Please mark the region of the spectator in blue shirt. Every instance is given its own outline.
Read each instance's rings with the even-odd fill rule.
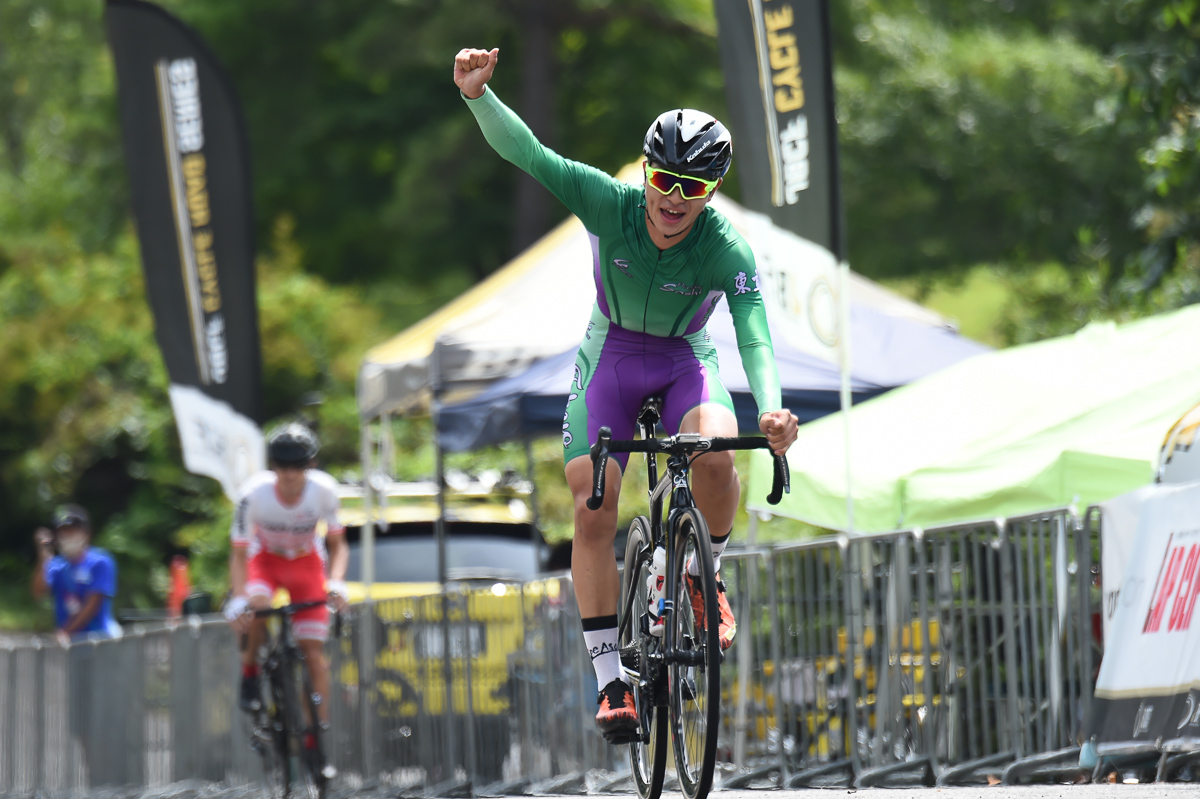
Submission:
[[[112,598],[115,594],[117,577],[115,561],[107,551],[91,547],[92,530],[87,511],[76,505],[66,505],[56,512],[53,524],[53,534],[43,528],[35,536],[38,555],[38,564],[33,576],[33,595],[39,599],[52,592],[54,597],[56,620],[59,637],[65,641],[88,634],[106,638],[121,636],[121,629],[112,616]],[[56,546],[59,554],[53,555]]]

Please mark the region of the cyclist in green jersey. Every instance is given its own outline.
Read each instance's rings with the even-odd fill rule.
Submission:
[[[597,299],[578,354],[563,429],[565,472],[576,506],[571,571],[587,644],[600,688],[597,723],[607,735],[637,728],[634,701],[623,675],[617,645],[619,578],[612,552],[622,474],[628,456],[614,455],[606,467],[607,493],[599,511],[586,510],[593,475],[588,449],[600,426],[612,427],[614,439],[632,438],[636,415],[646,396],[662,396],[662,422],[668,433],[693,432],[708,436],[736,436],[738,429],[731,398],[720,382],[715,349],[704,327],[721,296],[727,298],[744,367],[760,413],[759,426],[775,452],[782,453],[796,440],[797,418],[781,405],[779,381],[753,256],[747,243],[709,203],[730,164],[732,148],[728,130],[710,115],[688,109],[671,110],[657,118],[644,138],[645,185],[627,185],[592,167],[565,159],[540,144],[527,127],[487,86],[499,59],[499,50],[464,49],[455,56],[454,79],[490,145],[503,157],[535,177],[580,219],[591,236]],[[741,490],[732,452],[701,454],[692,465],[694,497],[711,530],[715,569],[729,537]],[[719,581],[720,638],[723,649],[731,645],[737,626]]]

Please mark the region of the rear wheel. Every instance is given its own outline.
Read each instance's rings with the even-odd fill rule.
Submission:
[[[669,622],[674,633],[674,647],[687,662],[671,662],[669,670],[669,700],[676,769],[682,793],[689,799],[705,799],[712,785],[720,717],[720,663],[718,603],[709,532],[703,516],[694,508],[680,512],[671,528],[675,538],[675,570],[666,581],[675,605]],[[694,561],[699,575],[688,580],[688,563]],[[697,595],[693,598],[689,582],[697,588]]]
[[[663,708],[656,708],[653,700],[656,678],[648,669],[650,650],[658,648],[658,640],[643,632],[643,622],[649,602],[647,580],[649,575],[653,543],[647,518],[639,515],[630,525],[625,552],[625,565],[622,578],[620,635],[619,644],[623,669],[633,689],[640,728],[640,740],[630,745],[630,761],[639,796],[643,799],[658,799],[662,791],[666,761],[667,726]]]

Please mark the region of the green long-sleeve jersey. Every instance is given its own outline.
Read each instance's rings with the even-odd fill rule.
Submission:
[[[724,216],[708,206],[681,242],[663,251],[653,243],[646,227],[644,189],[617,180],[595,168],[562,157],[540,143],[521,119],[487,88],[484,94],[475,101],[464,97],[488,142],[501,156],[533,176],[579,218],[591,236],[597,297],[593,315],[600,313],[613,324],[632,331],[663,337],[693,337],[700,334],[721,296],[727,297],[743,366],[760,414],[781,408],[780,384],[751,248]]]

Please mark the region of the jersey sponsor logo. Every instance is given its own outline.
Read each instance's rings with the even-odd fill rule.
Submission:
[[[623,259],[613,259],[613,263],[617,268],[620,271],[627,276],[631,276],[629,271],[630,265],[628,261]]]
[[[659,287],[662,291],[674,293],[686,296],[699,296],[705,293],[703,287],[681,283],[666,283]]]
[[[580,367],[577,363],[574,367],[573,385],[581,392],[584,388],[582,384],[582,372]]]
[[[570,411],[570,404],[581,395],[573,393],[569,395],[567,406],[564,412],[562,431],[563,444],[564,448],[568,447],[574,439],[570,429],[569,415]],[[578,374],[578,365],[576,368]]]
[[[735,277],[735,296],[752,292],[760,292],[759,281],[757,274],[748,277],[744,271],[740,271]],[[752,289],[748,287],[748,280],[753,280],[755,285]]]
[[[292,525],[281,525],[277,524],[265,525],[260,525],[260,531],[268,533],[279,533],[297,535],[310,535],[314,533],[317,523],[315,519],[311,521],[302,522]]]
[[[241,500],[235,513],[235,527],[236,533],[235,538],[243,538],[247,535],[246,516],[248,512],[249,502],[248,495]]]

